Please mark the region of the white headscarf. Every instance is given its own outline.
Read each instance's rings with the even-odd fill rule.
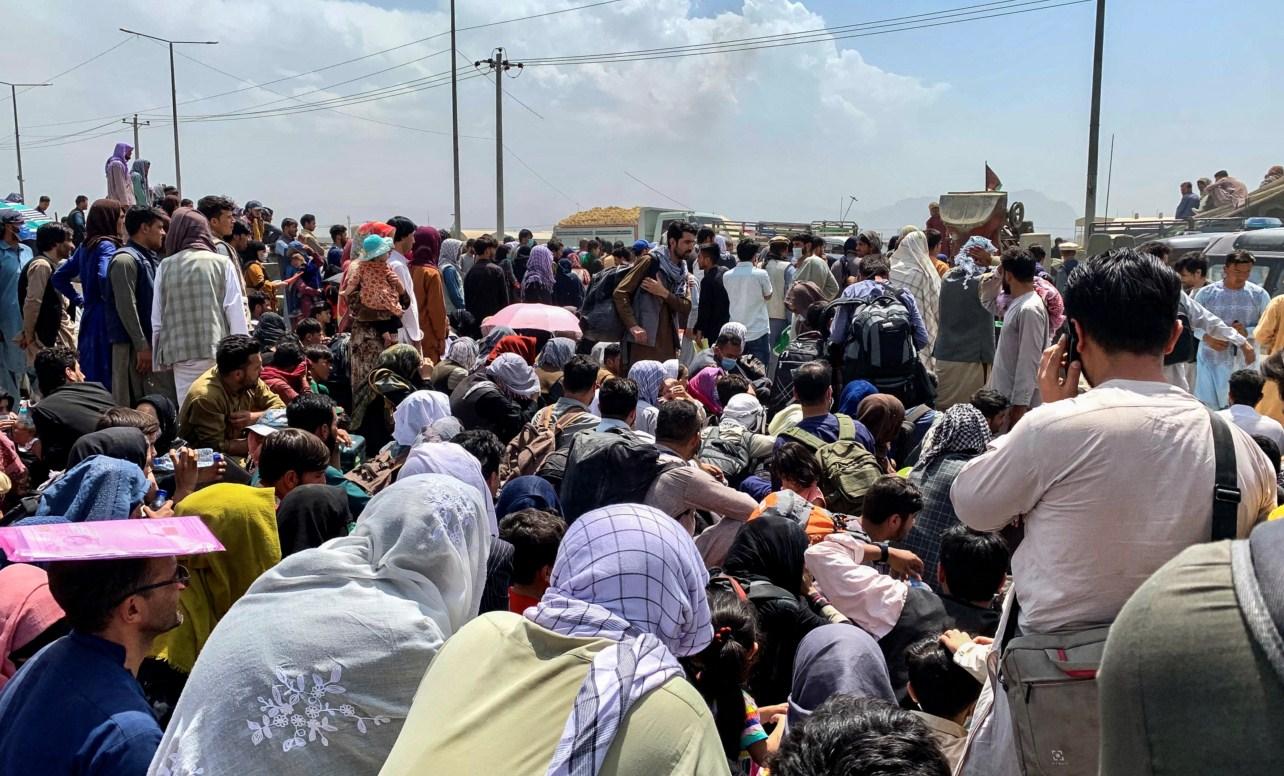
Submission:
[[[444,266],[448,265],[460,270],[459,256],[464,243],[458,239],[448,238],[442,242],[439,258],[439,265]]]
[[[927,284],[933,288],[938,297],[940,289],[940,276],[928,253],[926,236],[916,228],[901,239],[891,257],[891,262],[894,267],[898,262],[908,266],[916,267],[923,272],[927,279]]]
[[[148,771],[152,775],[266,773],[305,776],[378,772],[400,732],[420,680],[445,640],[476,615],[481,601],[491,540],[481,493],[449,476],[427,475],[397,482],[370,501],[352,534],[290,556],[258,578],[223,618],[203,648]]]
[[[532,368],[522,356],[512,352],[500,354],[487,368],[488,375],[497,386],[518,397],[531,398],[540,393],[540,383]]]
[[[476,458],[460,445],[450,442],[424,442],[413,447],[398,475],[398,481],[426,473],[447,475],[477,489],[484,497],[491,536],[498,536],[498,523],[491,493],[480,464]]]
[[[732,335],[738,337],[743,343],[748,344],[747,331],[747,327],[743,324],[732,321],[722,326],[719,332],[719,336],[726,335]]]
[[[394,412],[394,429],[393,436],[398,445],[405,447],[412,446],[418,436],[435,422],[451,415],[449,397],[438,391],[420,390],[412,393],[402,400]]]
[[[745,392],[732,397],[724,408],[721,418],[722,423],[730,422],[735,423],[751,432],[762,433],[766,415],[765,409],[756,397]]]

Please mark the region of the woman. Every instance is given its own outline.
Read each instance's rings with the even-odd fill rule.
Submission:
[[[430,379],[434,390],[450,394],[474,368],[478,360],[478,347],[476,341],[468,337],[460,337],[450,344],[444,359],[435,366]]]
[[[419,390],[410,394],[398,404],[393,414],[394,422],[393,437],[396,443],[402,447],[409,447],[414,445],[420,434],[437,422],[450,416],[450,402],[447,394],[434,390]]]
[[[490,496],[491,490],[483,474],[479,460],[461,446],[453,443],[421,443],[414,447],[398,476],[398,480],[405,479],[421,474],[434,474],[447,475],[478,490],[482,494],[484,507],[492,536],[498,536],[498,524],[495,507]]]
[[[909,291],[918,306],[928,337],[928,344],[920,351],[920,356],[926,366],[931,366],[930,357],[932,346],[936,339],[939,326],[939,308],[941,277],[928,254],[926,235],[916,229],[903,237],[892,254],[890,280],[892,285]]]
[[[119,142],[115,146],[112,156],[106,161],[105,172],[107,180],[107,199],[114,200],[124,209],[134,206],[136,202],[129,170],[127,166],[134,150],[128,143]]]
[[[421,371],[423,362],[418,350],[413,345],[397,344],[384,350],[365,381],[359,385],[354,379],[353,385],[355,393],[352,427],[367,440],[367,449],[378,450],[391,440],[393,431],[392,418],[393,409],[410,394],[425,387]]]
[[[719,377],[727,373],[719,366],[711,366],[701,370],[687,383],[686,390],[689,395],[700,402],[704,409],[711,415],[720,415],[723,410],[716,389],[716,384]]]
[[[858,417],[861,403],[867,397],[878,393],[878,388],[868,381],[858,379],[848,382],[841,393],[837,406],[836,412],[847,415],[854,419]]]
[[[515,330],[505,326],[493,326],[485,330],[484,336],[479,344],[479,352],[482,358],[489,363],[491,352],[501,339],[516,334]]]
[[[80,367],[86,381],[99,383],[110,389],[112,385],[111,368],[111,342],[108,333],[108,266],[112,257],[123,243],[122,239],[125,209],[120,202],[110,199],[101,199],[94,202],[87,215],[85,240],[72,257],[50,276],[54,288],[83,311],[79,321],[78,347]],[[81,292],[72,286],[72,280],[80,280]]]
[[[354,247],[354,261],[345,272],[344,286],[341,297],[345,302],[350,318],[349,368],[354,394],[359,394],[367,388],[366,383],[385,350],[395,341],[401,318],[385,310],[376,310],[365,307],[361,301],[361,274],[352,270],[357,261],[369,260],[370,250],[363,246],[359,258]],[[391,241],[387,238],[379,237],[376,247],[382,257],[391,247]],[[410,298],[407,290],[403,289],[403,307],[409,306]],[[378,235],[370,234],[365,239],[375,244],[371,239]]]
[[[546,245],[539,245],[530,250],[530,254],[522,280],[522,302],[529,303],[552,304],[555,283],[553,266],[554,258],[552,253]]]
[[[420,684],[406,724],[381,773],[385,776],[422,773],[569,774],[727,774],[727,764],[710,712],[697,691],[685,680],[678,659],[701,652],[713,639],[705,587],[708,575],[691,540],[671,517],[641,505],[616,505],[592,511],[572,523],[561,543],[548,588],[539,604],[520,615],[503,611],[485,614],[456,633],[444,646]]]
[[[881,469],[887,474],[896,474],[896,464],[890,457],[891,446],[901,432],[906,415],[904,406],[900,399],[889,394],[878,393],[867,397],[860,402],[856,419],[873,435],[876,447],[873,452]]]
[[[488,366],[460,383],[451,396],[452,412],[467,430],[484,429],[494,432],[504,444],[510,442],[535,413],[535,399],[539,393],[539,381],[530,365],[520,356],[514,353],[503,353]]]
[[[423,355],[435,363],[442,358],[449,329],[443,279],[438,266],[442,238],[435,228],[429,226],[417,227],[413,235],[413,254],[409,257],[412,291],[418,308],[420,328],[423,334],[422,345]]]
[[[153,642],[152,652],[139,669],[138,679],[164,728],[203,647],[220,620],[260,575],[280,561],[281,551],[276,522],[275,496],[272,489],[220,483],[204,488],[180,502],[175,509],[176,514],[199,516],[226,551],[190,557],[185,563],[192,577],[180,596],[181,625],[160,635]]]
[[[557,272],[554,282],[552,298],[552,303],[559,306],[573,308],[578,310],[583,301],[585,285],[573,270],[573,264],[570,259],[564,258],[557,261]]]
[[[659,412],[660,395],[666,375],[663,365],[659,362],[650,360],[636,362],[630,367],[628,375],[638,386],[638,399],[634,429],[654,436]]]
[[[265,573],[227,613],[203,649],[151,765],[150,773],[214,774],[267,773],[312,776],[319,774],[376,775],[401,731],[419,681],[446,640],[477,613],[489,536],[478,492],[445,476],[427,475],[398,482],[371,500],[353,534],[291,556]]]
[[[534,366],[538,354],[537,345],[538,341],[535,337],[515,334],[510,334],[502,337],[497,341],[487,355],[487,363],[493,363],[496,358],[506,353],[513,353],[519,355],[529,365]]]
[[[556,514],[561,514],[561,506],[557,491],[553,487],[546,479],[533,475],[514,477],[506,483],[500,493],[496,506],[497,519],[501,521],[510,514],[525,509],[535,509]]]
[[[14,675],[24,662],[45,646],[69,631],[63,611],[50,593],[47,572],[33,565],[15,563],[0,569],[0,691]]]
[[[463,243],[457,239],[449,238],[442,242],[439,261],[439,267],[442,277],[447,315],[466,309],[463,282],[465,271],[461,266],[460,254]]]
[[[892,689],[887,665],[878,642],[865,631],[847,624],[828,624],[811,631],[800,643],[793,664],[792,684],[788,702],[788,726],[797,727],[817,708],[833,695],[846,694],[897,704],[897,699]]]
[[[262,293],[265,299],[265,310],[275,312],[277,307],[276,292],[277,284],[268,279],[262,265],[267,253],[267,247],[260,241],[251,241],[244,250],[239,252],[243,278],[247,290],[256,290]]]
[[[148,178],[150,167],[150,162],[142,159],[133,160],[130,174],[133,194],[138,207],[152,207]]]
[[[276,522],[283,558],[308,549],[318,547],[327,541],[348,535],[349,527],[353,520],[347,495],[342,489],[328,485],[310,484],[296,487],[283,499],[277,509]]]
[[[575,354],[576,344],[574,340],[563,337],[554,337],[546,343],[535,364],[535,372],[539,379],[542,399],[547,404],[557,401],[561,396],[560,382],[564,366]]]
[[[982,413],[970,404],[957,404],[945,412],[925,436],[920,457],[908,479],[922,491],[923,507],[902,545],[922,559],[924,566],[921,577],[935,590],[940,593],[937,571],[941,538],[946,530],[959,523],[950,498],[950,487],[967,462],[984,452],[991,439],[988,421]]]
[[[160,432],[153,444],[157,456],[166,454],[176,447],[183,446],[184,442],[178,438],[178,410],[172,399],[162,394],[149,394],[144,396],[135,404],[135,408],[155,418],[160,426]]]
[[[762,640],[759,656],[749,682],[750,694],[762,704],[784,703],[790,690],[790,671],[799,642],[811,631],[827,623],[802,595],[804,576],[804,554],[809,544],[805,530],[795,521],[782,517],[767,515],[750,521],[742,528],[728,551],[723,568],[726,573],[738,579],[749,592],[756,607]]]
[[[137,463],[106,455],[91,455],[70,468],[44,489],[35,514],[61,516],[72,522],[127,519],[141,517],[145,499],[153,485]]]

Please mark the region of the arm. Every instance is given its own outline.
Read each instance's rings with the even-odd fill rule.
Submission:
[[[144,335],[138,313],[135,297],[137,282],[137,265],[133,256],[125,252],[119,252],[111,261],[108,267],[109,281],[112,289],[114,308],[136,351],[150,351],[151,346]]]
[[[253,420],[257,421],[266,410],[273,409],[285,409],[285,403],[263,380],[259,380],[255,390],[255,394],[252,406],[256,408],[252,413],[256,416]]]
[[[83,307],[84,300],[72,285],[72,280],[79,278],[79,251],[53,273],[51,280],[56,290],[78,307]]]
[[[1040,449],[1031,437],[1037,434],[1025,423],[1012,431],[993,440],[986,451],[967,463],[951,485],[950,497],[956,513],[962,523],[978,531],[991,532],[998,531],[1019,517],[1031,511],[1042,496],[1042,479],[1034,464],[1040,459]]]
[[[882,638],[896,625],[908,593],[909,586],[862,564],[866,547],[853,536],[840,533],[829,536],[805,552],[805,565],[826,597],[834,607],[877,638]]]
[[[1001,290],[1001,282],[996,272],[991,272],[982,276],[978,288],[979,297],[983,307],[993,315],[997,317],[1000,313],[998,307],[998,297]]]
[[[688,477],[684,491],[683,500],[690,508],[708,511],[720,515],[724,518],[744,522],[757,507],[757,503],[749,496],[717,481],[713,476],[697,468],[692,468],[692,474]]]
[[[248,315],[246,302],[241,287],[242,278],[231,260],[225,260],[225,287],[223,305],[224,315],[231,334],[248,334]],[[153,309],[158,310],[160,305],[154,305]]]
[[[774,290],[768,273],[763,270],[761,275],[758,275],[762,293],[764,300],[768,300],[772,297]]]
[[[234,440],[227,439],[228,425],[228,414],[223,407],[218,406],[206,396],[193,396],[189,394],[191,402],[186,418],[180,429],[182,437],[187,440],[193,449],[208,447],[219,452],[235,454],[228,447]]]
[[[902,303],[906,306],[913,332],[913,340],[916,348],[921,350],[928,345],[929,337],[924,322],[913,294],[905,292],[899,295]]]
[[[37,263],[32,263],[28,271],[28,285],[26,298],[22,300],[23,336],[29,345],[37,342],[35,328],[41,308],[44,294],[52,272],[50,265],[44,261]]]
[[[1271,355],[1276,349],[1275,335],[1280,325],[1280,304],[1275,300],[1271,300],[1254,330],[1254,338],[1262,347],[1263,355]],[[1211,316],[1205,309],[1191,298],[1192,304],[1188,304],[1188,314],[1190,318],[1192,327],[1198,329],[1203,328],[1194,320],[1198,310],[1206,316]],[[1205,332],[1218,338],[1222,338],[1212,331],[1205,328]],[[1224,322],[1212,316],[1218,324],[1225,326]]]

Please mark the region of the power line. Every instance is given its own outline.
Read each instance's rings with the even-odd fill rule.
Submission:
[[[653,192],[688,210],[692,210],[693,208],[660,191],[626,170],[623,173]]]
[[[78,69],[83,66],[88,64],[132,41],[133,37],[126,37],[126,38],[105,50],[57,74],[44,79],[45,82],[51,82]],[[34,87],[29,87],[17,93],[24,94]],[[11,99],[7,95],[1,102]]]

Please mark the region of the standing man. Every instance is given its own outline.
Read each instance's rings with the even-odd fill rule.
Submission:
[[[844,289],[860,280],[861,258],[874,253],[880,253],[882,249],[881,237],[877,231],[867,229],[860,232],[856,235],[845,240],[843,250],[843,256],[831,264],[831,270],[840,289]]]
[[[464,282],[465,309],[473,316],[472,330],[463,333],[468,336],[479,337],[481,321],[506,307],[510,303],[509,288],[503,268],[494,262],[498,242],[490,235],[483,235],[474,241],[475,262],[467,272]]]
[[[158,252],[164,247],[168,218],[158,208],[136,207],[126,212],[125,225],[129,240],[112,258],[108,266],[107,300],[108,304],[107,326],[112,345],[112,394],[119,406],[131,407],[146,394],[158,393],[173,398],[175,393],[173,372],[152,370],[152,307],[155,291],[155,276],[161,260]]]
[[[303,244],[311,249],[318,258],[326,255],[315,235],[316,221],[315,215],[308,213],[301,216],[299,221],[301,229],[298,234],[298,238]]]
[[[1194,218],[1199,207],[1200,201],[1199,195],[1194,193],[1192,183],[1188,181],[1180,183],[1181,198],[1174,214],[1174,218],[1180,220],[1186,220]]]
[[[26,354],[20,344],[23,331],[23,317],[18,290],[20,275],[23,269],[32,259],[32,250],[19,241],[19,232],[25,220],[17,210],[0,210],[0,299],[6,300],[0,308],[0,388],[12,397],[20,396],[20,383],[26,372],[27,362]]]
[[[47,195],[42,195],[39,197],[38,204],[34,209],[43,215],[48,215],[47,211],[51,203],[51,198]]]
[[[210,231],[214,238],[215,252],[239,264],[239,255],[227,241],[232,237],[235,220],[234,212],[236,204],[229,198],[218,195],[207,195],[199,200],[196,204],[196,208],[208,221]]]
[[[70,227],[60,223],[46,223],[37,230],[36,239],[38,255],[23,268],[18,281],[18,298],[21,305],[23,321],[23,331],[18,344],[26,351],[28,364],[32,366],[38,353],[47,348],[58,346],[76,350],[75,331],[67,312],[67,302],[49,281],[52,274],[60,264],[71,256],[75,248]]]
[[[956,404],[968,403],[973,394],[989,382],[995,355],[994,316],[982,303],[979,295],[980,277],[993,263],[994,245],[986,238],[973,236],[965,243],[961,252],[965,258],[943,276],[940,296],[938,337],[934,349],[938,382],[936,410],[943,412]]]
[[[935,230],[940,234],[941,238],[939,252],[947,256],[953,255],[952,244],[947,227],[940,214],[940,206],[938,202],[933,202],[929,204],[929,217],[925,223],[924,231],[929,230]]]
[[[1208,284],[1194,294],[1194,300],[1245,337],[1251,339],[1254,329],[1265,312],[1271,297],[1261,286],[1248,281],[1255,263],[1255,256],[1247,250],[1237,250],[1227,256],[1222,280]],[[1228,401],[1227,391],[1231,373],[1255,361],[1255,354],[1252,350],[1204,337],[1200,344],[1197,363],[1195,395],[1212,409],[1225,409]]]
[[[273,244],[274,253],[284,258],[288,256],[289,244],[297,239],[299,224],[294,218],[285,218],[282,222],[280,229]],[[274,229],[270,222],[265,227],[265,233]],[[269,220],[271,211],[269,209],[268,216]]]
[[[768,304],[773,292],[772,282],[767,272],[753,265],[760,246],[752,239],[743,239],[737,246],[738,263],[735,268],[722,274],[722,281],[728,300],[729,320],[742,323],[746,328],[744,349],[767,364],[770,357],[770,327]],[[711,335],[720,332],[720,328],[706,330]]]
[[[716,335],[730,319],[730,302],[723,278],[727,271],[719,265],[721,254],[717,244],[713,243],[702,247],[698,258],[698,264],[703,273],[700,283],[699,297],[700,301],[692,334],[692,338],[697,341]]]
[[[346,226],[341,224],[331,225],[329,232],[332,240],[332,246],[326,254],[327,263],[332,271],[341,272],[343,268],[343,252],[348,240],[348,230]]]
[[[414,285],[411,277],[407,255],[412,254],[414,249],[414,234],[417,227],[410,219],[402,216],[395,216],[386,223],[394,228],[393,241],[393,248],[387,259],[387,263],[410,296],[410,303],[402,314],[402,326],[398,334],[400,343],[413,345],[418,350],[423,337],[419,321],[419,308],[413,292]]]
[[[638,259],[616,288],[613,296],[614,306],[628,333],[625,362],[630,364],[645,360],[665,361],[676,357],[679,349],[678,331],[690,312],[691,303],[686,262],[695,247],[697,228],[684,220],[670,223],[666,233],[666,245],[652,250]]]
[[[74,243],[77,248],[84,241],[86,226],[86,215],[89,205],[89,201],[87,196],[82,194],[77,196],[75,200],[75,207],[71,213],[67,216],[67,221],[72,230]]]
[[[1048,310],[1035,289],[1035,260],[1028,252],[1018,248],[1010,248],[1003,254],[999,270],[980,281],[982,302],[992,314],[997,312],[997,298],[1000,288],[1010,296],[994,358],[994,367],[987,386],[1007,398],[1010,404],[1008,419],[1010,429],[1030,408],[1039,405],[1038,369],[1050,335]]]
[[[260,202],[256,200],[250,200],[245,204],[244,213],[246,219],[251,230],[251,239],[262,242],[266,245],[272,244],[264,240],[265,233],[263,212],[264,208]]]
[[[1199,255],[1189,255],[1175,262],[1173,268],[1178,272],[1185,294],[1193,295],[1208,284],[1208,260]]]
[[[804,248],[803,258],[797,261],[794,279],[795,283],[812,282],[819,288],[822,301],[830,302],[839,295],[840,289],[830,270],[825,251],[826,243],[822,236],[812,236]]]
[[[774,367],[774,355],[772,351],[789,321],[791,314],[785,304],[786,293],[794,281],[795,271],[794,262],[800,260],[804,252],[810,250],[810,237],[802,238],[803,244],[794,249],[792,258],[785,253],[790,246],[790,239],[777,235],[770,240],[768,253],[764,260],[763,268],[769,277],[771,285],[771,296],[768,302],[769,331],[767,347],[769,358],[762,358],[764,365]]]

